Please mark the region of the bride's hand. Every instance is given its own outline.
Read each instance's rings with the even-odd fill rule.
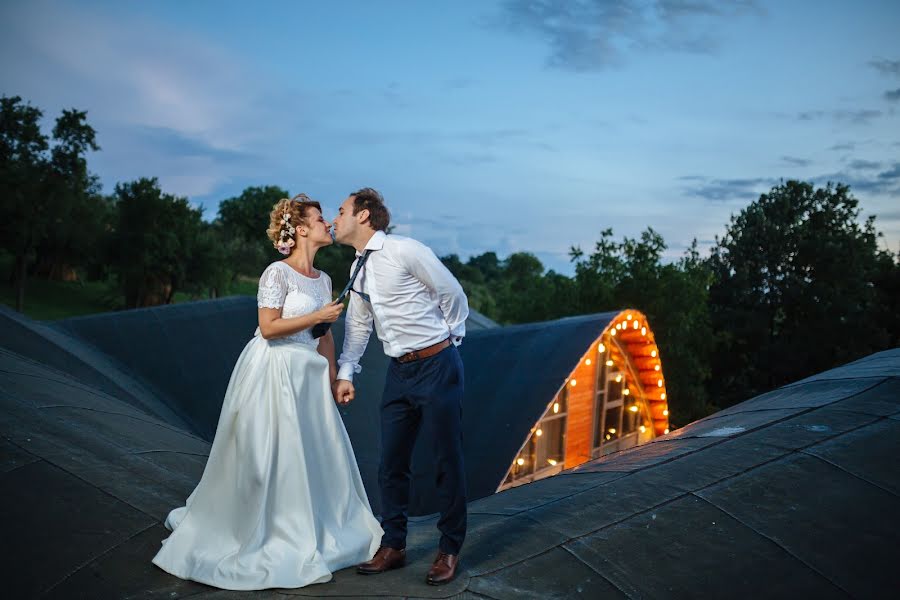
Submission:
[[[322,322],[333,323],[338,319],[344,308],[343,303],[333,302],[326,305],[315,314],[317,314],[318,322]]]

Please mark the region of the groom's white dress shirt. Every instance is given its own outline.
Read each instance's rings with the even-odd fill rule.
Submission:
[[[339,369],[337,378],[352,381],[353,375],[361,371],[359,363],[368,342],[374,324],[377,335],[383,344],[385,354],[395,358],[415,350],[420,350],[449,338],[458,346],[465,335],[465,322],[469,313],[467,299],[461,285],[437,257],[430,248],[415,240],[378,231],[372,237],[364,249],[372,251],[363,266],[353,286],[354,290],[368,294],[371,302],[365,300],[358,294],[351,291],[345,322],[343,350],[338,361]],[[355,260],[350,269],[351,274],[356,264]],[[362,253],[357,253],[357,262]]]

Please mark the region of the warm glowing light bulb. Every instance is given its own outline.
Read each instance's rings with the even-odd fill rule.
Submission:
[[[520,466],[524,465],[525,461],[523,458],[520,458],[516,461],[519,466]]]
[[[651,351],[651,357],[655,357],[654,358],[657,356],[657,352],[658,351],[655,350]]]
[[[602,343],[600,343],[598,348],[598,352],[601,353],[605,352],[606,349],[604,344]]]
[[[661,399],[664,400],[666,399],[666,395],[667,396],[665,392],[663,392],[660,396]]]
[[[616,329],[614,329],[610,330],[610,336],[615,336],[616,334]]]
[[[605,440],[610,440],[611,438],[612,437],[608,434],[606,434],[605,438],[607,439]]]
[[[634,321],[633,323],[633,327],[634,329],[638,329],[640,326],[639,322],[638,321]]]
[[[667,410],[666,408],[663,412],[664,417],[665,416],[668,416],[669,414],[668,408]]]
[[[626,319],[630,321],[632,319],[632,315],[631,314],[627,314],[627,315]]]
[[[664,434],[668,434],[670,431],[667,427],[664,431]]]
[[[661,379],[659,379],[657,383],[658,388],[663,386],[663,380]]]
[[[617,323],[616,325],[616,329],[619,330],[621,330],[622,326],[621,323]]]
[[[557,465],[557,461],[553,459],[548,459],[547,462],[552,466],[553,466]]]
[[[638,412],[639,408],[635,405],[633,405],[628,409],[632,412]]]
[[[647,331],[646,327],[642,327],[641,330],[641,335],[644,336],[645,336]]]
[[[621,375],[617,375],[615,380],[616,382],[620,382],[622,381],[622,377]]]
[[[661,368],[660,365],[655,365],[654,370],[658,372]]]
[[[577,382],[575,379],[573,379],[570,381],[570,385],[573,387],[576,386]]]
[[[608,430],[610,434],[614,434],[616,433],[616,429],[614,428],[609,428]]]
[[[535,433],[535,435],[539,437],[542,436],[542,429],[537,429]]]
[[[585,360],[585,365],[591,365],[591,361],[592,362],[590,358],[589,358]]]
[[[639,429],[641,433],[645,433],[646,431],[646,427],[642,425],[639,428]]]
[[[623,395],[627,396],[630,395],[630,390],[627,388],[623,390]]]
[[[612,360],[607,360],[606,363],[607,366],[613,366],[613,364],[614,364]]]
[[[555,414],[559,412],[560,408],[559,404],[557,401],[553,406],[553,411]]]

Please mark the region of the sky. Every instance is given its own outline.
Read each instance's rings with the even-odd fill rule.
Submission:
[[[353,190],[366,186],[381,190],[392,213],[395,232],[427,242],[439,255],[532,252],[549,268],[571,275],[570,247],[590,251],[606,227],[619,239],[653,227],[668,242],[667,260],[677,259],[696,238],[704,252],[724,231],[729,218],[783,179],[849,182],[865,216],[875,214],[883,248],[900,249],[900,1],[700,0],[601,0],[240,2],[3,0],[0,11],[0,95],[18,95],[44,111],[46,129],[65,107],[86,110],[102,150],[89,156],[89,166],[110,193],[117,183],[155,175],[166,192],[187,197],[213,219],[220,201],[237,195],[248,186],[276,185],[321,201],[328,217]]]

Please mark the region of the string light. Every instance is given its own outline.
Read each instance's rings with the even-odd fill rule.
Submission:
[[[666,408],[663,412],[664,417],[665,416],[668,416],[669,414],[668,408],[667,410]]]
[[[660,365],[655,365],[654,370],[658,372],[661,368]]]
[[[609,428],[608,430],[610,434],[614,434],[616,433],[616,429],[614,428]]]
[[[623,395],[627,396],[630,395],[630,390],[627,388],[626,387],[623,391]]]
[[[636,405],[632,405],[629,409],[632,412],[638,412],[638,408]]]
[[[608,434],[606,434],[605,438],[607,439],[605,440],[610,440],[611,438],[612,437]]]
[[[591,365],[591,361],[592,362],[590,358],[589,358],[585,360],[585,365]]]
[[[541,430],[540,428],[536,430],[535,435],[539,437],[542,436],[542,428]]]
[[[651,353],[651,357],[655,357],[654,358],[657,356],[657,352],[656,350],[652,350]]]
[[[607,360],[606,363],[606,365],[611,367],[614,364],[612,360]]]
[[[621,330],[622,326],[621,322],[616,324],[616,329],[619,330]]]
[[[577,382],[575,379],[573,379],[570,381],[570,385],[573,387],[576,386]]]
[[[634,321],[633,323],[633,327],[634,329],[638,329],[640,326],[639,322],[638,321]]]
[[[553,459],[548,459],[547,461],[551,466],[555,466],[557,465],[557,461]]]
[[[610,335],[613,336],[617,335],[616,334],[616,329],[611,329],[610,331]]]
[[[657,383],[658,388],[663,386],[663,380],[661,379],[659,379]]]
[[[645,336],[647,331],[646,327],[641,327],[641,335],[644,336]]]
[[[646,431],[646,427],[643,425],[642,424],[639,428],[639,429],[641,433],[645,433]]]
[[[664,400],[666,399],[666,395],[667,396],[665,392],[663,392],[660,396],[661,399]]]
[[[621,382],[622,380],[622,375],[620,374],[616,376],[615,381],[617,382]]]
[[[626,319],[630,321],[631,319],[632,321],[632,316],[631,314],[627,314],[627,315]]]
[[[670,431],[667,427],[664,431],[664,434],[668,434]]]
[[[559,403],[557,402],[556,401],[553,405],[553,410],[554,414],[558,413],[560,409]]]
[[[523,458],[520,458],[516,461],[519,466],[520,466],[524,465],[525,461]]]
[[[604,344],[602,343],[600,343],[598,348],[598,352],[601,353],[605,352],[606,349]]]

